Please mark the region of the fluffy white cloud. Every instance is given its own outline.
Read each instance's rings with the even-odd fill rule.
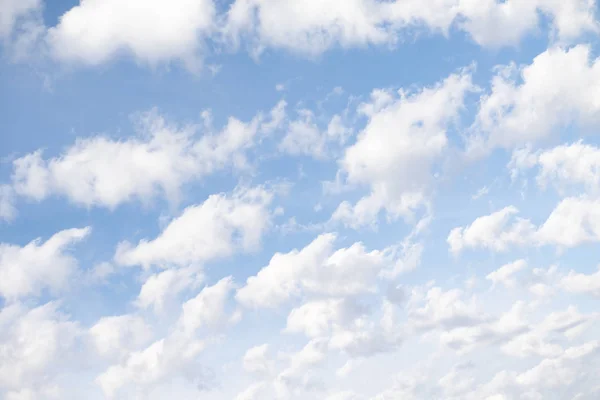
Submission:
[[[122,203],[135,200],[148,203],[158,194],[164,194],[170,201],[178,201],[182,184],[200,178],[227,167],[242,168],[246,167],[245,151],[253,145],[256,136],[263,128],[263,117],[260,113],[247,124],[231,117],[221,132],[207,132],[201,137],[196,137],[196,129],[190,126],[181,128],[168,123],[154,110],[139,117],[139,135],[125,140],[117,140],[102,136],[80,139],[60,156],[44,160],[40,151],[29,154],[14,161],[13,185],[17,194],[37,200],[41,200],[52,194],[65,196],[73,203],[87,207],[100,206],[113,209]],[[265,120],[265,125],[274,122]]]
[[[440,83],[412,94],[401,90],[397,100],[391,92],[375,90],[372,94],[372,102],[361,106],[362,112],[368,119],[366,127],[359,134],[355,143],[347,148],[343,157],[339,162],[341,171],[349,185],[367,185],[370,189],[371,193],[353,205],[346,201],[340,204],[331,218],[356,226],[371,224],[375,222],[380,211],[385,210],[390,219],[410,216],[415,208],[422,206],[426,203],[426,196],[432,173],[432,168],[448,145],[446,131],[448,127],[457,117],[462,108],[465,95],[475,89],[468,71],[457,74],[453,74]]]
[[[418,331],[429,330],[438,327],[449,329],[461,326],[475,324],[482,321],[483,317],[481,307],[474,296],[464,300],[465,293],[459,289],[453,289],[445,291],[438,287],[434,287],[427,290],[424,296],[417,291],[413,293],[408,308],[408,313],[411,328]]]
[[[276,307],[290,299],[303,293],[320,295],[343,296],[358,294],[373,291],[380,272],[386,267],[393,266],[393,260],[389,258],[388,252],[375,250],[368,252],[361,243],[356,243],[347,248],[334,249],[335,234],[322,234],[301,250],[294,250],[284,254],[278,253],[273,256],[268,265],[259,271],[257,275],[248,278],[245,286],[239,289],[236,295],[237,300],[247,307]]]
[[[591,274],[579,273],[572,270],[560,281],[562,287],[569,292],[576,293],[588,293],[595,296],[600,297],[600,269],[596,272]]]
[[[576,143],[560,145],[543,151],[531,152],[529,148],[514,150],[509,166],[513,179],[529,169],[536,167],[538,170],[536,180],[539,186],[544,188],[551,184],[561,191],[570,186],[582,184],[588,193],[597,194],[600,183],[600,149],[594,145],[584,144],[581,140]]]
[[[600,222],[600,201],[583,197],[569,197],[560,201],[543,224],[537,227],[528,219],[518,218],[512,220],[512,216],[519,212],[515,207],[510,206],[486,216],[477,218],[471,225],[452,229],[447,239],[451,252],[457,254],[466,248],[480,248],[495,251],[507,251],[511,246],[520,245],[532,245],[536,246],[545,245],[554,245],[569,248],[573,248],[585,243],[600,241],[600,231],[597,227]]]
[[[336,350],[351,357],[368,357],[378,353],[390,351],[395,348],[401,343],[402,333],[396,325],[393,313],[393,305],[384,301],[381,319],[369,318],[369,313],[378,313],[378,307],[372,309],[349,298],[332,298],[332,299],[309,301],[291,311],[287,319],[285,333],[303,333],[307,338],[325,340],[328,350]]]
[[[81,62],[94,65],[106,62],[124,53],[133,55],[137,60],[153,64],[164,61],[181,60],[193,68],[197,67],[198,57],[203,44],[203,39],[214,30],[215,7],[212,0],[177,0],[173,1],[155,0],[113,0],[109,1],[97,0],[85,0],[62,15],[57,26],[49,29],[47,39],[53,55],[60,60]]]
[[[578,45],[570,48],[553,47],[538,55],[531,64],[521,67],[510,65],[500,69],[499,73],[493,78],[491,92],[482,99],[473,129],[475,134],[471,139],[469,151],[475,153],[488,150],[494,147],[510,147],[538,141],[573,123],[583,127],[589,127],[598,122],[600,117],[600,108],[598,100],[600,65],[597,59],[590,59],[590,46]]]
[[[447,239],[451,252],[456,254],[468,247],[474,248],[478,247],[498,251],[502,251],[506,250],[508,246],[513,245],[525,244],[536,228],[533,225],[530,221],[520,218],[510,224],[512,217],[519,212],[515,207],[510,206],[504,208],[489,215],[478,217],[473,223],[466,227],[460,227],[452,229]]]
[[[197,378],[198,356],[205,348],[210,337],[200,335],[202,329],[214,329],[228,322],[225,307],[232,289],[232,281],[229,277],[221,280],[214,285],[205,287],[197,296],[187,301],[182,305],[181,312],[177,321],[164,338],[155,341],[144,349],[130,352],[120,363],[111,366],[96,378],[96,382],[100,385],[106,397],[111,398],[128,387],[141,388],[150,388],[175,377],[181,377],[192,381]]]
[[[42,4],[42,0],[0,0],[0,10],[2,11],[0,14],[0,39],[5,39],[11,35],[15,26],[19,20],[40,10]]]
[[[316,124],[314,112],[304,109],[299,111],[299,118],[289,122],[286,134],[279,145],[279,149],[284,152],[293,155],[308,155],[320,159],[325,158],[329,156],[329,146],[336,143],[340,145],[344,143],[349,133],[348,128],[344,126],[342,119],[338,114],[331,118],[325,131]]]
[[[461,0],[459,6],[461,15],[467,18],[458,24],[471,35],[476,42],[483,46],[497,47],[505,45],[517,45],[526,34],[538,29],[540,22],[540,13],[552,21],[555,36],[562,42],[569,42],[586,32],[598,32],[598,24],[595,14],[595,2],[587,0],[571,0],[567,1],[545,0],[534,0],[525,2],[514,0],[503,1],[489,0]]]
[[[297,393],[303,389],[309,388],[316,384],[314,371],[325,361],[328,348],[327,341],[322,339],[312,339],[300,350],[286,355],[287,366],[283,370],[277,377],[277,383],[281,392],[285,393],[284,397],[288,397],[294,393]]]
[[[78,325],[70,321],[57,310],[57,304],[51,303],[32,309],[28,309],[23,305],[17,303],[3,307],[0,313],[0,395],[5,391],[13,391],[12,396],[16,396],[18,392],[25,393],[35,393],[36,389],[52,382],[63,366],[68,365],[69,356],[73,350],[73,345],[79,333]]]
[[[534,0],[526,2],[515,0],[502,1],[492,0],[440,0],[424,5],[417,0],[387,1],[367,0],[335,1],[325,4],[316,0],[312,0],[299,5],[293,1],[249,0],[235,0],[228,12],[225,33],[236,45],[244,38],[248,38],[257,53],[266,48],[282,48],[309,55],[317,55],[333,47],[340,46],[344,48],[371,45],[394,44],[412,28],[423,27],[431,31],[447,34],[453,24],[466,32],[480,45],[494,47],[518,44],[525,35],[534,31],[541,25],[540,14],[549,17],[556,37],[562,41],[571,41],[584,33],[599,30],[595,15],[595,2],[587,0]]]
[[[121,357],[126,355],[131,351],[135,350],[148,343],[152,336],[152,331],[150,327],[141,317],[133,315],[123,315],[121,316],[103,317],[92,326],[89,330],[90,338],[98,354],[104,357]]]
[[[215,284],[204,288],[197,296],[185,302],[182,306],[182,313],[180,317],[179,324],[183,331],[190,334],[202,327],[216,328],[229,321],[224,318],[225,312],[226,301],[230,293],[234,287],[233,281],[231,277],[227,277],[222,279]]]
[[[595,200],[584,198],[575,198],[571,197],[563,200],[558,204],[544,223],[538,230],[536,234],[538,242],[553,244],[569,248],[575,247],[585,243],[600,241],[600,200]]]
[[[335,298],[331,299],[310,301],[305,303],[299,307],[292,310],[288,316],[285,331],[291,333],[303,333],[309,337],[320,337],[329,334],[335,327],[335,325],[347,325],[354,319],[365,312],[360,306],[344,299]]]
[[[194,268],[181,268],[179,269],[169,269],[150,276],[146,279],[140,290],[140,292],[136,301],[136,305],[142,308],[153,308],[156,313],[162,313],[170,303],[174,301],[180,293],[187,289],[193,289],[202,283],[204,276]]]
[[[261,187],[246,189],[240,188],[231,195],[221,194],[211,195],[204,203],[186,208],[179,217],[172,220],[159,236],[152,240],[142,240],[135,247],[128,242],[119,243],[114,259],[120,265],[142,265],[145,269],[155,265],[165,268],[172,266],[186,267],[191,266],[200,266],[205,262],[215,258],[227,256],[236,250],[251,251],[257,248],[263,234],[270,222],[270,214],[268,207],[272,199],[272,193]]]
[[[269,344],[258,345],[247,350],[243,358],[243,366],[244,370],[248,372],[253,374],[264,375],[268,375],[272,372],[273,368],[273,362],[268,358]]]
[[[80,229],[70,229],[61,231],[55,234],[43,243],[37,239],[23,246],[4,243],[0,243],[0,295],[9,300],[13,300],[30,295],[39,295],[45,288],[53,292],[57,292],[65,288],[76,270],[78,262],[69,252],[70,246],[84,239],[91,232],[90,227]]]
[[[510,263],[502,266],[485,277],[492,282],[494,286],[500,283],[501,284],[508,288],[513,288],[516,286],[516,282],[513,276],[520,271],[527,267],[527,262],[522,259]]]
[[[594,128],[598,122],[598,61],[591,58],[592,46],[557,47],[596,29],[595,0],[351,0],[343,1],[237,0],[213,5],[213,1],[84,0],[63,15],[45,37],[52,55],[59,61],[99,65],[126,55],[144,65],[164,65],[174,60],[196,68],[204,53],[205,40],[221,54],[223,37],[255,51],[285,49],[316,55],[335,47],[394,45],[409,35],[432,32],[466,36],[486,48],[517,44],[540,27],[550,27],[550,48],[527,65],[495,68],[491,91],[476,102],[475,122],[462,131],[472,96],[480,93],[467,67],[428,87],[404,77],[410,90],[377,89],[356,108],[364,93],[349,97],[343,114],[325,109],[333,98],[318,103],[319,112],[305,109],[293,77],[281,86],[300,112],[290,117],[283,99],[268,114],[259,113],[245,122],[230,117],[222,128],[213,129],[211,112],[205,110],[198,125],[174,125],[152,111],[140,116],[137,136],[117,138],[100,135],[79,139],[56,155],[36,151],[14,160],[11,181],[0,187],[0,219],[11,220],[22,199],[41,201],[52,196],[89,209],[91,219],[100,224],[95,207],[113,209],[125,203],[149,203],[166,198],[172,207],[199,180],[220,171],[233,177],[242,170],[246,179],[232,192],[208,194],[169,219],[160,214],[160,231],[122,240],[110,261],[103,259],[105,240],[76,260],[72,245],[89,235],[89,228],[67,230],[28,244],[0,244],[0,398],[11,400],[130,399],[162,400],[171,397],[184,399],[373,400],[524,400],[557,399],[590,400],[599,398],[600,316],[592,307],[600,292],[600,272],[588,270],[600,237],[600,149],[579,139],[581,128]],[[499,167],[496,155],[476,171],[465,167],[457,180],[454,167],[466,166],[449,158],[460,152],[466,138],[468,152],[503,147],[514,150],[509,166],[514,178],[536,176],[538,190],[553,185],[561,197],[546,219],[522,214],[513,205],[479,217],[471,213],[465,191],[484,186],[472,199],[485,195],[491,207],[518,201],[522,210],[533,208],[531,195],[520,200],[505,179],[489,176]],[[259,181],[295,174],[296,157],[306,156],[302,177],[335,176],[335,197],[321,197],[318,179],[303,179],[284,200],[270,184]],[[9,19],[18,33],[38,2],[0,0],[0,33]],[[32,220],[3,225],[2,237],[21,237]],[[281,199],[288,219],[312,232],[287,232],[277,221],[282,214]],[[73,282],[81,286],[55,303],[36,305]],[[546,150],[534,147],[554,135],[569,136],[567,143],[551,142]],[[470,248],[505,253],[473,259]],[[440,56],[434,69],[461,61]],[[459,266],[442,250],[446,244],[454,255],[463,254]],[[376,229],[344,229],[376,225],[382,215],[389,223]],[[319,224],[310,218],[332,211],[332,218]],[[461,206],[456,226],[447,215]],[[402,218],[414,226],[407,235],[404,224],[392,224]],[[273,223],[284,235],[266,235]],[[266,253],[243,256],[260,249],[267,236]],[[340,225],[340,237],[324,229]],[[529,263],[544,263],[548,268],[530,268]],[[59,312],[59,306],[73,314],[75,320]],[[90,267],[78,275],[78,262]],[[105,279],[120,270],[120,279]],[[575,251],[553,251],[585,245]],[[244,318],[243,327],[229,329]]]

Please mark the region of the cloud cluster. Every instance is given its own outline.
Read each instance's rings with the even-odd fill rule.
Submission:
[[[156,66],[160,63],[179,61],[195,72],[202,68],[202,60],[208,53],[208,42],[234,49],[244,45],[256,56],[268,49],[283,49],[310,56],[316,56],[336,47],[365,47],[369,45],[394,46],[419,30],[447,36],[457,30],[467,33],[477,44],[487,47],[516,46],[527,36],[539,30],[545,18],[550,22],[552,38],[561,43],[570,43],[587,33],[598,31],[594,0],[539,0],[524,2],[517,0],[500,1],[440,0],[425,8],[417,0],[399,1],[362,0],[323,2],[311,0],[300,5],[290,0],[276,2],[269,0],[236,0],[228,4],[220,4],[211,0],[178,0],[174,3],[161,0],[144,1],[138,0],[114,1],[85,0],[63,13],[54,27],[37,26],[33,36],[42,38],[40,42],[52,58],[64,62],[97,65],[108,62],[122,55],[128,55],[140,62]],[[25,16],[42,11],[43,3],[38,0],[17,1],[3,0],[3,13],[0,22],[0,37],[10,36]],[[31,39],[32,33],[31,29],[22,32],[21,43]]]
[[[211,55],[243,50],[267,61],[282,50],[313,59],[335,49],[398,47],[423,35],[445,35],[444,44],[467,39],[473,53],[523,44],[530,37],[549,47],[523,64],[503,61],[518,52],[485,55],[503,62],[489,71],[475,64],[428,63],[426,77],[398,88],[378,81],[365,92],[349,94],[338,88],[314,104],[276,77],[277,104],[268,112],[241,110],[244,120],[219,112],[225,123],[215,130],[210,112],[203,111],[200,123],[175,123],[154,110],[135,115],[133,135],[95,134],[77,138],[53,154],[37,145],[2,161],[8,173],[0,188],[0,395],[8,400],[113,399],[309,400],[482,400],[594,400],[600,397],[600,312],[600,275],[596,248],[600,240],[600,150],[594,133],[600,121],[600,67],[592,39],[599,33],[595,0],[388,0],[234,0],[226,3],[209,0],[83,0],[60,13],[54,27],[43,26],[44,9],[51,2],[0,0],[0,39],[6,52],[32,50],[63,65],[85,64],[90,70],[125,56],[153,69],[176,61],[197,72]],[[117,236],[116,210],[123,206],[145,222],[132,237]],[[52,200],[87,211],[84,224],[64,226]],[[29,219],[28,209],[47,207],[48,220]],[[527,45],[517,53],[525,60],[531,50]],[[262,102],[261,93],[252,93],[251,104]],[[372,79],[357,72],[351,79]],[[345,108],[335,109],[333,98]]]

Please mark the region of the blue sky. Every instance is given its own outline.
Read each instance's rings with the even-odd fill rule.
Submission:
[[[600,147],[595,133],[600,122],[600,63],[597,58],[600,27],[595,0],[476,1],[280,0],[88,0],[84,1],[0,0],[0,397],[8,399],[283,399],[367,400],[414,399],[596,399],[599,395],[599,338]]]

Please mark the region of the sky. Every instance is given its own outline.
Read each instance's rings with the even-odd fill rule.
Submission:
[[[596,135],[600,122],[600,23],[596,0],[0,0],[0,397],[7,400],[149,399],[216,400],[592,400],[600,398],[600,144]]]

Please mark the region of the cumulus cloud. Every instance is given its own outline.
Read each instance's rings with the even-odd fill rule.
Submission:
[[[516,282],[514,278],[515,274],[527,267],[527,262],[522,259],[506,264],[502,266],[498,269],[492,272],[486,276],[486,279],[490,280],[494,286],[498,284],[502,284],[508,288],[513,288],[516,286]]]
[[[244,43],[256,56],[268,48],[289,50],[304,55],[315,56],[336,47],[395,46],[417,30],[448,36],[455,28],[466,33],[479,45],[489,47],[516,46],[528,35],[534,33],[542,26],[543,16],[549,20],[552,36],[558,43],[571,43],[586,33],[598,31],[594,0],[534,0],[527,2],[515,0],[504,1],[442,0],[425,7],[417,0],[403,1],[358,0],[329,2],[325,5],[316,0],[310,0],[301,6],[290,0],[275,2],[268,0],[237,0],[223,7],[211,0],[177,0],[173,3],[162,0],[143,1],[137,0],[116,1],[86,0],[64,12],[55,26],[46,27],[39,23],[21,38],[21,42],[31,39],[31,35],[44,38],[44,47],[56,61],[95,66],[112,61],[125,54],[138,62],[155,66],[162,63],[179,62],[194,72],[201,70],[204,59],[215,44],[237,48]],[[40,11],[41,0],[3,0],[0,4],[4,11],[0,20],[0,38],[9,36],[19,22]]]
[[[109,359],[118,358],[126,355],[131,351],[135,350],[147,343],[151,338],[151,328],[140,316],[132,315],[123,315],[119,316],[102,317],[90,328],[88,333],[95,349],[98,354]]]
[[[69,365],[70,356],[74,350],[73,346],[80,332],[78,324],[71,321],[59,311],[56,303],[50,303],[30,309],[18,302],[4,307],[0,312],[0,347],[2,351],[0,355],[0,394],[4,391],[9,392],[14,397],[19,393],[30,393],[35,394],[38,390],[53,384],[53,380],[57,375],[61,366]]]
[[[131,55],[139,61],[151,64],[174,60],[184,61],[189,67],[197,68],[204,38],[214,30],[215,18],[215,6],[212,0],[177,0],[171,3],[160,0],[145,1],[141,0],[111,1],[87,0],[72,8],[61,16],[58,24],[48,30],[47,41],[53,56],[60,60],[96,65],[109,61],[122,54]]]
[[[492,81],[491,92],[482,98],[467,151],[473,154],[499,147],[509,148],[530,143],[540,142],[560,129],[575,124],[583,128],[592,126],[597,123],[600,116],[597,98],[600,66],[597,60],[591,58],[591,48],[586,45],[578,45],[568,48],[552,47],[535,57],[531,64],[520,67],[509,65],[501,68]]]
[[[544,223],[540,227],[536,233],[537,240],[543,243],[555,244],[559,246],[570,248],[578,246],[585,243],[590,243],[597,242],[600,238],[600,201],[586,198],[575,198],[571,197],[563,200],[558,204]]]
[[[450,232],[447,239],[451,252],[456,254],[469,247],[474,248],[478,247],[488,249],[495,251],[504,251],[508,246],[524,244],[528,241],[535,229],[532,223],[528,220],[519,218],[514,221],[511,221],[513,215],[518,214],[518,209],[512,206],[504,208],[489,215],[479,217],[468,226],[455,228]]]
[[[451,75],[443,81],[432,87],[425,88],[415,93],[399,92],[399,98],[389,91],[374,91],[371,96],[373,102],[361,105],[362,112],[368,119],[366,126],[359,134],[355,143],[346,148],[344,156],[339,161],[340,173],[344,175],[348,185],[364,185],[370,188],[370,194],[362,198],[354,205],[346,201],[342,202],[334,213],[331,219],[341,221],[353,226],[374,224],[381,210],[386,210],[389,219],[411,216],[414,210],[425,205],[427,201],[426,197],[432,173],[432,168],[448,146],[446,131],[451,123],[456,120],[462,107],[465,95],[475,89],[467,70],[457,74]]]
[[[260,375],[268,375],[272,372],[273,368],[273,361],[269,357],[268,353],[269,349],[269,344],[262,344],[264,345],[255,346],[247,350],[243,358],[243,366],[244,370],[250,373]]]
[[[600,295],[600,267],[598,271],[590,274],[580,273],[572,270],[564,277],[562,279],[560,283],[563,288],[569,292],[586,294],[587,293],[599,297]]]
[[[164,312],[168,306],[174,303],[180,293],[186,290],[195,288],[203,282],[204,277],[202,273],[195,268],[189,267],[190,268],[169,269],[150,276],[146,279],[140,290],[136,303],[137,306],[143,309],[152,308],[156,313],[160,314]]]
[[[229,277],[223,279],[211,286],[206,286],[197,296],[183,303],[180,314],[175,324],[163,338],[155,341],[145,348],[129,352],[121,362],[112,365],[97,377],[96,381],[100,386],[107,397],[111,398],[129,387],[142,388],[150,388],[175,377],[182,377],[193,380],[198,376],[194,372],[198,364],[198,357],[205,348],[210,337],[206,330],[215,329],[227,323],[226,303],[233,286],[233,280]]]
[[[592,243],[600,240],[600,233],[597,228],[600,214],[600,204],[598,200],[581,197],[571,197],[561,200],[548,217],[544,223],[537,227],[529,220],[517,217],[511,218],[518,213],[518,209],[512,206],[506,207],[487,216],[478,217],[473,223],[465,227],[459,227],[452,229],[447,239],[451,252],[457,254],[466,248],[479,248],[499,252],[505,251],[514,246],[528,246],[553,245],[568,248],[573,248],[585,243]]]
[[[29,296],[39,296],[43,290],[47,289],[54,293],[66,288],[71,277],[75,274],[78,264],[77,259],[70,254],[70,246],[84,239],[91,232],[90,228],[64,230],[57,233],[42,243],[41,239],[37,239],[23,246],[5,243],[0,243],[0,295],[10,301]]]
[[[236,45],[247,39],[256,54],[267,48],[281,48],[312,56],[320,54],[333,47],[364,47],[368,45],[394,45],[413,28],[421,28],[437,33],[448,34],[453,25],[466,32],[481,46],[495,47],[517,45],[527,35],[537,30],[541,23],[540,14],[549,17],[556,37],[562,42],[570,42],[586,32],[594,32],[598,30],[593,0],[572,0],[560,2],[552,0],[539,0],[524,2],[513,0],[505,1],[441,0],[427,6],[415,0],[392,1],[388,2],[372,0],[335,1],[325,4],[316,0],[309,1],[300,6],[293,1],[276,2],[265,0],[235,0],[228,11],[224,34]]]
[[[148,269],[153,265],[165,268],[170,267],[187,267],[200,266],[209,260],[230,255],[236,250],[251,251],[258,248],[263,234],[269,225],[271,214],[268,208],[274,194],[263,187],[241,188],[231,195],[221,194],[212,195],[201,204],[187,207],[181,215],[171,221],[156,239],[141,241],[135,246],[128,242],[119,243],[114,259],[120,265],[140,265]]]
[[[254,276],[248,278],[245,286],[241,287],[236,294],[237,300],[247,307],[275,307],[303,293],[336,296],[342,296],[353,295],[373,291],[379,275],[384,268],[393,266],[393,261],[387,251],[367,251],[361,243],[356,243],[349,247],[335,250],[334,243],[337,235],[329,233],[320,235],[304,248],[300,250],[295,249],[287,253],[277,253],[271,259],[268,265],[263,268]]]
[[[338,146],[344,144],[349,134],[349,128],[346,127],[340,115],[334,115],[328,122],[326,129],[320,128],[315,120],[316,118],[313,112],[307,109],[303,109],[298,112],[299,115],[297,119],[288,122],[286,134],[279,145],[279,149],[283,152],[292,155],[307,155],[319,159],[325,159],[329,157],[331,152],[330,147],[337,144]]]
[[[234,190],[218,193],[208,184],[206,194],[168,218],[160,214],[158,231],[146,230],[117,244],[112,259],[100,259],[109,243],[95,243],[82,251],[74,245],[91,235],[89,228],[63,230],[44,240],[19,243],[32,219],[7,224],[0,251],[0,397],[9,400],[163,398],[379,400],[400,399],[490,400],[599,399],[600,317],[592,303],[600,294],[600,272],[589,268],[595,261],[594,245],[600,241],[600,151],[595,143],[578,138],[598,123],[598,63],[591,45],[571,45],[586,33],[598,31],[594,0],[435,0],[349,0],[343,1],[237,0],[221,3],[205,0],[84,0],[64,13],[50,30],[37,24],[33,42],[44,37],[47,52],[59,63],[100,66],[125,56],[152,68],[175,62],[197,71],[210,48],[221,55],[231,43],[254,53],[282,49],[313,57],[337,47],[392,46],[420,33],[461,36],[489,49],[518,44],[541,28],[548,28],[549,48],[528,64],[496,67],[488,93],[474,84],[473,68],[462,69],[433,84],[410,82],[402,90],[377,89],[350,97],[343,114],[322,109],[330,102],[318,102],[319,112],[305,109],[296,85],[277,85],[296,105],[292,116],[284,99],[271,110],[241,120],[231,117],[215,130],[209,110],[196,125],[173,124],[154,111],[135,116],[136,135],[117,138],[102,134],[77,139],[55,155],[40,149],[13,159],[11,180],[0,186],[0,220],[13,221],[21,200],[43,201],[51,197],[88,209],[91,220],[101,225],[95,208],[115,209],[125,204],[178,206],[192,184],[218,172],[245,175]],[[468,155],[489,155],[495,147],[513,151],[508,167],[513,179],[535,177],[538,193],[550,186],[558,190],[557,204],[545,219],[523,214],[532,205],[489,175],[497,166],[496,152],[488,165],[454,181],[449,158],[465,145]],[[40,18],[41,2],[0,0],[0,41],[20,40],[30,18]],[[289,182],[293,195],[280,200],[278,188],[259,181],[294,173],[298,157],[304,164],[302,186]],[[267,235],[284,209],[292,222],[319,231],[307,240],[306,231],[285,235]],[[486,197],[492,212],[478,217],[464,203],[463,191],[484,186],[472,199]],[[317,174],[335,176],[336,192],[322,199]],[[43,304],[78,281],[87,292]],[[265,149],[279,154],[275,168],[262,169]],[[332,212],[329,221],[314,224],[312,213]],[[471,94],[485,93],[470,114]],[[106,278],[123,266],[142,267],[123,269],[119,280]],[[216,391],[204,364],[222,383]],[[568,261],[554,247],[571,249]],[[339,225],[339,235],[320,230]],[[463,61],[439,58],[440,66]],[[79,275],[79,264],[92,267]],[[466,117],[476,119],[462,130]]]
[[[600,149],[595,146],[583,143],[581,140],[571,144],[564,144],[548,149],[533,152],[529,147],[521,148],[514,151],[508,166],[514,179],[532,169],[537,169],[536,182],[543,189],[550,185],[562,192],[570,187],[582,186],[586,192],[594,195],[598,194],[598,189],[600,182]]]
[[[180,127],[170,124],[154,110],[142,115],[138,121],[139,135],[123,140],[116,140],[102,135],[79,140],[59,156],[44,160],[40,150],[14,160],[13,184],[15,192],[19,195],[40,201],[53,194],[65,197],[75,204],[88,207],[97,206],[113,209],[122,203],[136,200],[146,204],[158,195],[164,195],[171,201],[178,201],[182,185],[194,179],[198,179],[224,168],[247,168],[245,152],[254,145],[257,134],[263,130],[263,115],[259,113],[248,124],[231,117],[220,132],[207,132],[200,137],[196,137],[196,129],[190,126]],[[264,124],[273,124],[271,120],[265,120]]]

